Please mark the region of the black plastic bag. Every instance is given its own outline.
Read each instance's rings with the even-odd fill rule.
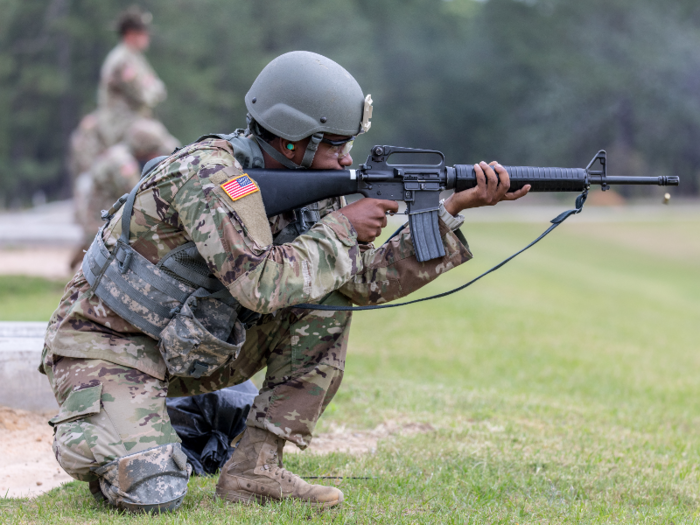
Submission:
[[[250,380],[242,384],[209,393],[186,397],[168,398],[166,402],[167,408],[173,427],[182,440],[182,448],[192,465],[196,475],[214,474],[230,458],[234,448],[230,447],[231,440],[245,430],[247,416],[258,390]]]

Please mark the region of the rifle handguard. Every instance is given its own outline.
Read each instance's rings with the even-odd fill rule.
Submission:
[[[478,185],[473,165],[446,166],[444,156],[440,151],[386,146],[374,146],[367,160],[356,170],[283,170],[249,169],[248,173],[260,188],[268,217],[325,199],[359,193],[366,197],[406,202],[410,229],[417,259],[421,262],[444,256],[445,252],[439,232],[438,211],[440,193],[446,190],[465,191]],[[678,186],[679,176],[637,177],[608,176],[606,151],[600,150],[585,169],[548,167],[504,166],[510,175],[510,191],[515,191],[527,185],[531,186],[531,192],[585,192],[593,184],[600,185],[604,191],[612,185],[645,185]],[[393,164],[388,161],[393,154],[418,159],[418,162]],[[435,163],[419,162],[426,156],[435,157]]]

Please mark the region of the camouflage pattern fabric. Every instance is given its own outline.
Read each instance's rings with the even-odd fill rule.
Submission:
[[[155,156],[168,155],[181,145],[179,141],[169,133],[166,127],[158,120],[151,118],[139,118],[134,121],[127,130],[125,140],[130,150],[135,157],[143,159],[148,157],[149,159]]]
[[[153,114],[153,108],[165,99],[167,95],[165,87],[141,52],[132,49],[122,43],[118,45],[108,54],[102,67],[100,82],[98,89],[98,108],[83,118],[77,128],[72,132],[69,145],[68,168],[74,182],[78,176],[90,169],[98,156],[108,148],[126,139],[127,131],[132,123],[142,117],[151,118]],[[167,145],[167,154],[179,145],[176,140],[174,145]]]
[[[218,301],[208,301],[212,304],[206,311],[206,315],[200,318],[195,312],[201,309],[193,305],[191,296],[161,333],[159,347],[169,373],[173,376],[199,377],[211,375],[215,370],[227,364],[238,356],[245,341],[246,333],[241,323],[237,320],[233,326],[231,322],[236,313],[230,306]],[[216,333],[220,328],[231,334]],[[201,299],[195,303],[205,303]]]
[[[101,210],[108,210],[123,195],[131,190],[139,182],[141,169],[138,162],[131,153],[126,144],[120,143],[109,148],[98,157],[90,170],[79,177],[75,184],[74,197],[76,212],[76,220],[83,228],[85,242],[89,244],[104,223],[100,218]]]
[[[98,478],[92,470],[126,455],[166,444],[181,442],[170,424],[165,404],[168,384],[137,370],[101,360],[77,359],[45,355],[43,366],[60,407],[59,414],[50,421],[55,430],[53,447],[58,463],[70,476],[82,481],[91,481]]]
[[[82,118],[78,126],[71,134],[69,143],[68,164],[68,169],[71,175],[71,178],[74,183],[79,176],[89,170],[99,155],[109,147],[109,145],[100,130],[100,120],[98,117],[98,109]]]
[[[98,91],[99,123],[108,145],[114,144],[122,140],[129,125],[138,117],[151,117],[153,108],[167,97],[166,88],[141,52],[135,50],[120,42],[108,55],[102,67]]]
[[[338,291],[347,296],[354,304],[361,305],[380,304],[404,297],[415,291],[444,273],[472,258],[472,255],[467,246],[440,220],[439,224],[440,232],[446,253],[444,257],[421,263],[416,261],[408,226],[404,226],[401,233],[377,250],[371,245],[362,246],[363,262],[363,272],[358,272],[344,285]]]
[[[43,366],[61,408],[59,414],[51,420],[56,429],[54,449],[58,462],[71,476],[83,481],[91,481],[97,468],[128,454],[166,443],[180,442],[170,423],[165,405],[165,396],[176,397],[210,392],[244,382],[260,370],[267,367],[265,381],[248,417],[248,425],[268,430],[304,449],[309,444],[317,421],[339,388],[344,370],[351,316],[349,312],[314,311],[290,308],[273,315],[265,315],[259,324],[247,332],[247,340],[236,359],[210,376],[198,379],[176,377],[164,382],[136,370],[99,360],[67,358],[45,354]],[[347,305],[349,301],[337,292],[322,300],[322,304]]]
[[[134,511],[170,511],[178,508],[187,492],[187,485],[192,468],[187,462],[187,458],[179,443],[173,443],[129,454],[93,470],[99,476],[100,490],[107,501],[118,508]]]
[[[98,143],[85,142],[71,143],[71,147],[90,146],[87,150],[88,154],[81,152],[82,161],[87,162],[89,156],[95,154],[87,171],[82,172],[74,181],[73,190],[76,222],[83,227],[83,243],[76,251],[71,263],[71,268],[75,269],[82,263],[84,252],[88,250],[96,233],[104,223],[101,218],[101,211],[110,209],[117,199],[132,189],[140,179],[141,165],[137,159],[149,159],[154,156],[165,155],[171,152],[180,145],[178,140],[174,138],[160,122],[153,119],[137,118],[130,126],[126,133],[125,141],[110,147],[98,154],[90,148],[92,146],[98,147]],[[81,139],[88,138],[78,129],[73,135]],[[99,145],[103,146],[104,142],[99,141]],[[97,130],[94,135],[99,135]]]
[[[351,318],[351,312],[333,312],[288,308],[273,314],[266,314],[256,326],[247,331],[247,338],[238,358],[228,366],[207,377],[197,379],[180,377],[170,379],[169,396],[185,396],[199,394],[242,383],[263,368],[267,368],[265,380],[248,416],[248,425],[267,430],[304,448],[310,443],[317,420],[328,405],[339,388],[344,372]],[[349,300],[335,291],[322,300],[319,304],[350,305]]]

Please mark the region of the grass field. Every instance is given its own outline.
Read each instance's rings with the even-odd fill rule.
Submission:
[[[317,429],[322,432],[334,425],[367,430],[384,421],[428,423],[435,432],[386,439],[373,454],[356,457],[343,454],[324,456],[294,455],[287,458],[288,469],[306,476],[350,476],[371,478],[339,481],[347,500],[341,509],[320,513],[289,503],[247,508],[225,505],[213,499],[214,478],[194,479],[182,510],[176,515],[153,517],[122,516],[95,506],[84,484],[72,483],[33,500],[0,500],[0,522],[9,523],[485,523],[700,523],[700,219],[637,223],[586,223],[573,218],[538,246],[468,290],[442,300],[394,310],[356,314],[344,384]],[[466,281],[519,248],[540,232],[541,225],[479,224],[464,228],[476,257],[474,261],[444,276],[421,294],[443,291]],[[45,297],[56,305],[55,289],[48,289]]]
[[[51,315],[57,306],[62,295],[66,282],[49,280],[37,277],[28,277],[1,275],[0,280],[0,321],[48,321]]]

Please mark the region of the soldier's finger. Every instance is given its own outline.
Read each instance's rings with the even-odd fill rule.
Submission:
[[[398,210],[398,203],[395,201],[383,199],[376,199],[376,201],[383,210],[382,214],[386,215],[386,212],[396,213]]]
[[[499,163],[495,162],[492,167],[497,174],[499,179],[499,184],[509,187],[510,185],[510,177],[506,169]]]
[[[479,164],[474,164],[474,169],[476,177],[477,184],[477,188],[481,191],[485,191],[486,187],[486,178],[482,169]]]
[[[510,193],[506,193],[505,197],[504,195],[504,200],[516,200],[522,197],[528,193],[531,188],[530,184],[526,185],[522,188],[516,191]]]
[[[488,195],[490,199],[494,197],[497,193],[498,187],[498,177],[491,166],[489,166],[486,162],[482,161],[480,165],[483,170],[487,180],[487,185]]]
[[[487,179],[487,185],[491,185],[492,181],[498,182],[498,177],[492,166],[483,161],[480,163],[480,167],[482,168]]]
[[[504,167],[497,163],[493,167],[499,179],[498,196],[499,200],[502,200],[507,193],[510,187],[510,180],[509,175],[507,171]]]

